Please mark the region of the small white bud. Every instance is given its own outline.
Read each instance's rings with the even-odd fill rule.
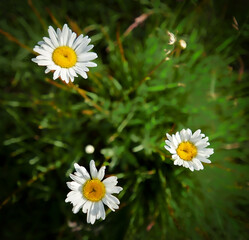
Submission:
[[[91,145],[87,145],[85,148],[85,152],[88,154],[92,154],[95,150],[93,146]]]
[[[171,52],[171,50],[164,49],[166,55],[169,55]]]
[[[187,43],[182,39],[180,39],[179,42],[180,47],[183,49],[185,49],[187,47]]]

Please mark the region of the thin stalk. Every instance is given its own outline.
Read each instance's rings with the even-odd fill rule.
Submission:
[[[13,42],[14,42],[21,47],[27,50],[33,54],[37,55],[31,48],[26,45],[22,43],[16,38],[9,33],[4,31],[1,29],[0,30],[0,34],[4,35],[7,39]]]

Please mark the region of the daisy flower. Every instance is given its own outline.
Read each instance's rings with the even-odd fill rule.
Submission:
[[[169,37],[169,42],[168,43],[169,45],[173,45],[176,41],[176,38],[174,34],[168,31],[167,33]]]
[[[67,195],[65,202],[71,202],[73,205],[73,213],[77,213],[82,208],[83,213],[87,213],[87,222],[93,224],[97,220],[101,218],[104,220],[106,215],[105,214],[104,204],[108,206],[112,211],[119,208],[118,204],[120,203],[116,197],[111,194],[115,193],[119,193],[123,188],[115,185],[118,184],[117,177],[113,176],[109,177],[102,181],[105,174],[105,166],[102,166],[99,171],[96,168],[94,160],[90,160],[90,171],[91,177],[84,167],[80,166],[76,163],[74,165],[76,171],[74,174],[70,174],[70,178],[74,181],[70,182],[67,182],[67,185],[71,190]]]
[[[88,67],[95,67],[98,65],[90,61],[97,58],[97,54],[93,52],[89,52],[93,47],[93,45],[88,45],[91,40],[88,36],[83,37],[82,34],[77,37],[76,33],[72,32],[72,31],[65,23],[61,31],[58,27],[56,32],[52,26],[48,27],[49,38],[44,36],[43,41],[38,42],[38,45],[35,46],[33,50],[39,54],[41,54],[31,60],[36,63],[40,66],[46,66],[45,74],[52,71],[54,80],[59,77],[67,83],[74,81],[74,77],[78,77],[77,73],[86,79],[87,77]]]
[[[189,129],[184,129],[172,135],[166,134],[168,140],[165,141],[166,144],[165,147],[172,155],[174,161],[174,165],[184,166],[184,167],[188,168],[192,171],[197,170],[201,170],[204,168],[201,162],[208,163],[212,162],[207,158],[214,153],[213,148],[207,148],[210,144],[208,141],[208,137],[201,133],[200,129],[196,131],[192,134],[192,131]]]

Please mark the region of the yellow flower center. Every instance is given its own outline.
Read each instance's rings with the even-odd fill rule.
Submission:
[[[77,56],[74,50],[71,48],[67,46],[62,46],[55,49],[52,54],[52,59],[56,65],[57,65],[63,68],[70,68],[74,66],[76,64],[77,60]]]
[[[197,150],[196,146],[192,143],[188,141],[187,142],[183,142],[179,144],[177,150],[176,150],[179,157],[184,160],[187,161],[191,161],[197,154]]]
[[[83,187],[82,193],[83,191],[83,196],[87,199],[93,202],[96,202],[101,200],[105,195],[106,189],[105,191],[105,186],[101,181],[97,179],[92,179],[94,180],[88,180]]]

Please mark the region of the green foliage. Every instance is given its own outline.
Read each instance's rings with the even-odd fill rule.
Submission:
[[[246,239],[248,227],[248,150],[248,70],[244,63],[247,59],[246,39],[249,35],[249,25],[245,7],[238,7],[232,12],[232,5],[223,0],[221,5],[215,1],[169,2],[165,4],[158,1],[110,1],[30,1],[40,15],[25,1],[9,1],[2,5],[3,17],[0,22],[0,29],[12,35],[20,42],[31,48],[46,35],[49,24],[55,27],[54,18],[62,25],[66,22],[77,25],[83,33],[91,36],[94,50],[99,56],[97,60],[98,67],[90,69],[89,77],[86,81],[80,77],[75,79],[75,87],[66,86],[59,80],[49,80],[51,73],[45,76],[44,69],[30,61],[34,55],[14,42],[1,32],[0,62],[1,66],[0,99],[1,113],[0,137],[1,145],[1,188],[0,209],[1,239],[111,239]],[[93,226],[86,223],[86,217],[83,213],[73,214],[70,205],[64,202],[68,191],[66,185],[75,162],[88,168],[91,159],[95,160],[98,166],[107,165],[107,173],[119,176],[119,183],[124,189],[118,196],[121,202],[120,209],[114,213],[108,210],[106,221],[97,221]],[[215,152],[210,159],[212,163],[204,166],[205,170],[192,172],[185,168],[174,166],[169,154],[164,148],[165,133],[178,131],[183,128],[200,129],[209,137],[211,145]],[[177,43],[175,47],[169,45],[167,31],[175,33],[178,39],[185,39],[188,48],[182,51]],[[147,14],[145,19],[128,34],[123,34],[140,14]],[[95,147],[94,154],[87,154],[84,149],[89,143]],[[232,27],[234,15],[239,23],[239,31]],[[171,51],[170,59],[165,61],[167,49]],[[82,97],[82,88],[86,91],[87,98]]]

